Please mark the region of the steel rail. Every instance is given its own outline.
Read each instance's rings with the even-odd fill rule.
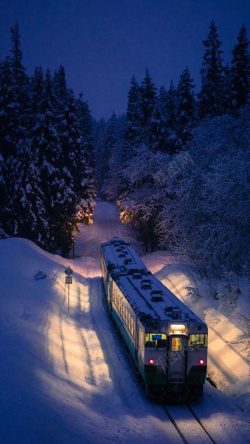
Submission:
[[[206,429],[190,405],[191,404],[186,404],[186,406],[187,406],[189,410],[200,425],[205,432],[212,442],[213,444],[217,444],[216,443],[210,434]]]

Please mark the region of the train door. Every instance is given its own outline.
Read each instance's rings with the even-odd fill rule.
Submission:
[[[139,325],[136,317],[136,321],[135,338],[135,358],[137,363],[138,363],[139,347]]]
[[[171,382],[181,382],[179,383],[185,382],[186,366],[187,339],[187,337],[182,335],[169,335],[169,340],[167,358],[168,381]]]

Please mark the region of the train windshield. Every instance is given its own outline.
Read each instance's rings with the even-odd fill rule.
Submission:
[[[167,347],[167,335],[165,334],[159,334],[155,333],[151,334],[147,333],[145,335],[145,347],[150,347],[163,348]]]
[[[189,344],[187,345],[194,347],[199,347],[197,348],[203,347],[207,347],[207,334],[191,334],[189,337]]]
[[[172,343],[171,350],[173,351],[182,352],[183,350],[183,338],[181,337],[172,337]]]

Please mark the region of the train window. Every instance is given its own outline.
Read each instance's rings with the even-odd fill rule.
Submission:
[[[131,316],[131,330],[130,331],[133,338],[134,336],[134,322]]]
[[[183,343],[182,338],[183,337],[172,337],[172,348],[171,346],[172,351],[178,351],[176,352],[182,351],[182,344],[183,346],[182,341]]]
[[[151,334],[147,333],[149,334],[145,334],[145,347],[150,347],[165,348],[167,345],[167,335],[165,334]]]
[[[142,330],[141,332],[141,349],[143,349],[144,339],[144,335]]]
[[[207,334],[191,334],[189,337],[189,346],[198,347],[207,347]]]

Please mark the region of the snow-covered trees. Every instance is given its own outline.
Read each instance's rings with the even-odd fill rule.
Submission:
[[[248,273],[250,266],[249,244],[250,236],[250,145],[249,140],[250,130],[250,109],[247,107],[242,109],[237,119],[230,116],[217,117],[208,122],[203,122],[195,131],[187,153],[190,159],[185,168],[179,171],[179,177],[175,179],[174,198],[166,203],[159,218],[159,222],[157,231],[164,245],[180,252],[188,254],[200,268],[220,273],[223,267],[228,270],[232,270],[237,273]]]
[[[91,119],[87,103],[81,97],[75,99],[73,92],[67,88],[64,68],[60,66],[53,77],[48,69],[44,77],[42,68],[36,67],[32,77],[28,78],[23,67],[18,24],[11,31],[12,44],[11,55],[0,62],[0,146],[1,174],[0,178],[1,196],[0,221],[1,235],[28,237],[50,251],[61,250],[64,255],[68,252],[78,223],[83,220],[88,221],[93,212],[95,201],[94,170],[93,150],[91,136]]]
[[[123,174],[127,184],[127,190],[120,195],[117,201],[121,219],[125,223],[129,223],[140,231],[142,240],[146,251],[152,250],[153,251],[156,245],[156,238],[155,223],[165,198],[169,191],[165,186],[165,169],[170,159],[169,155],[160,151],[156,152],[150,151],[146,145],[139,145],[135,151],[135,155],[130,161],[124,169]]]
[[[204,41],[205,51],[201,73],[202,78],[201,89],[197,100],[193,90],[194,86],[188,67],[182,72],[176,89],[172,81],[168,90],[161,86],[158,94],[148,71],[140,86],[133,76],[129,92],[125,126],[125,138],[118,137],[110,149],[110,144],[105,142],[99,154],[105,153],[105,185],[102,189],[105,197],[116,200],[122,221],[130,224],[139,230],[146,251],[161,246],[189,255],[202,270],[219,273],[232,270],[237,273],[244,273],[250,269],[249,258],[250,233],[249,228],[249,158],[250,154],[249,137],[250,113],[247,106],[249,95],[249,64],[248,43],[244,25],[239,34],[238,43],[234,48],[232,66],[223,67],[222,53],[216,25],[212,22],[207,40]],[[100,122],[99,133],[104,124]],[[103,136],[109,126],[105,126]]]

